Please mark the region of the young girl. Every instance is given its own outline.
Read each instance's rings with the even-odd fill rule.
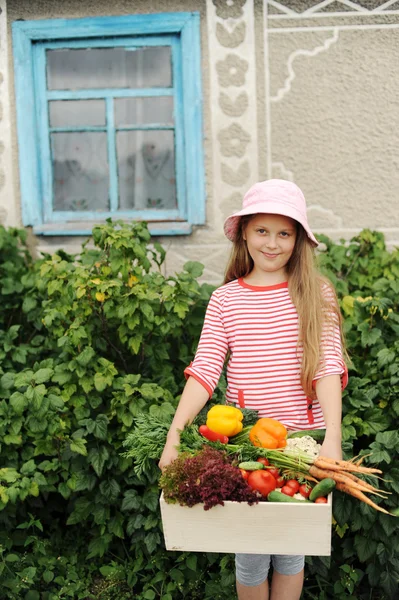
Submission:
[[[242,210],[227,218],[224,227],[225,234],[234,244],[224,284],[211,295],[195,359],[184,372],[188,379],[175,415],[159,465],[161,469],[176,458],[180,430],[197,415],[211,396],[217,384],[228,352],[226,400],[232,404],[259,411],[259,417],[270,417],[280,421],[290,430],[325,428],[326,433],[321,453],[332,458],[341,459],[341,392],[347,381],[347,370],[344,362],[340,312],[335,294],[330,283],[317,272],[314,265],[314,249],[318,244],[308,225],[305,200],[301,191],[294,183],[275,179],[255,184],[245,195]],[[298,600],[302,591],[304,560],[303,556],[273,556],[236,554],[237,591],[239,600],[269,600],[268,571],[271,560],[274,568],[270,593],[271,600]]]

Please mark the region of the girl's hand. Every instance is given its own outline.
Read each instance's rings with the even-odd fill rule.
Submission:
[[[329,437],[327,433],[325,439],[321,447],[320,455],[329,458],[337,460],[342,460],[342,455],[341,436],[330,436]]]
[[[178,446],[179,440],[175,440],[171,441],[168,440],[165,446],[159,462],[158,467],[162,470],[171,463],[177,458],[178,454],[177,448],[174,446]]]

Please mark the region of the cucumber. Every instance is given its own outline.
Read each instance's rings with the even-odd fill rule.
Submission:
[[[291,497],[286,495],[281,492],[280,492],[273,491],[269,493],[267,497],[268,501],[275,502],[301,503],[309,503],[309,501],[305,499],[301,500]]]
[[[313,438],[314,440],[318,442],[322,442],[324,440],[325,436],[325,430],[323,429],[316,429],[312,430],[306,430],[293,432],[288,434],[288,438],[290,439],[295,438],[301,438],[305,436],[309,436]]]
[[[245,462],[241,462],[238,466],[239,468],[244,470],[251,471],[260,470],[264,468],[264,466],[262,463],[255,461],[247,461]]]
[[[325,478],[314,487],[311,492],[309,496],[309,500],[313,502],[320,497],[325,497],[331,492],[332,492],[336,485],[336,483],[333,479],[329,478]]]

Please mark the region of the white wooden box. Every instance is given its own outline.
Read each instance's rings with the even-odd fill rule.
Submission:
[[[246,503],[226,501],[223,506],[218,505],[205,512],[202,504],[189,507],[166,503],[162,493],[160,499],[160,504],[166,550],[231,553],[252,553],[327,556],[331,554],[332,498],[330,493],[327,504],[263,502],[251,506]]]

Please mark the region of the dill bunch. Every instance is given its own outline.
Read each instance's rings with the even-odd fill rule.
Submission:
[[[173,418],[160,420],[148,414],[142,414],[137,417],[134,429],[128,435],[122,445],[128,450],[121,455],[127,458],[132,458],[134,462],[134,472],[139,478],[146,473],[150,473],[154,462],[159,460],[161,456],[172,420]]]

